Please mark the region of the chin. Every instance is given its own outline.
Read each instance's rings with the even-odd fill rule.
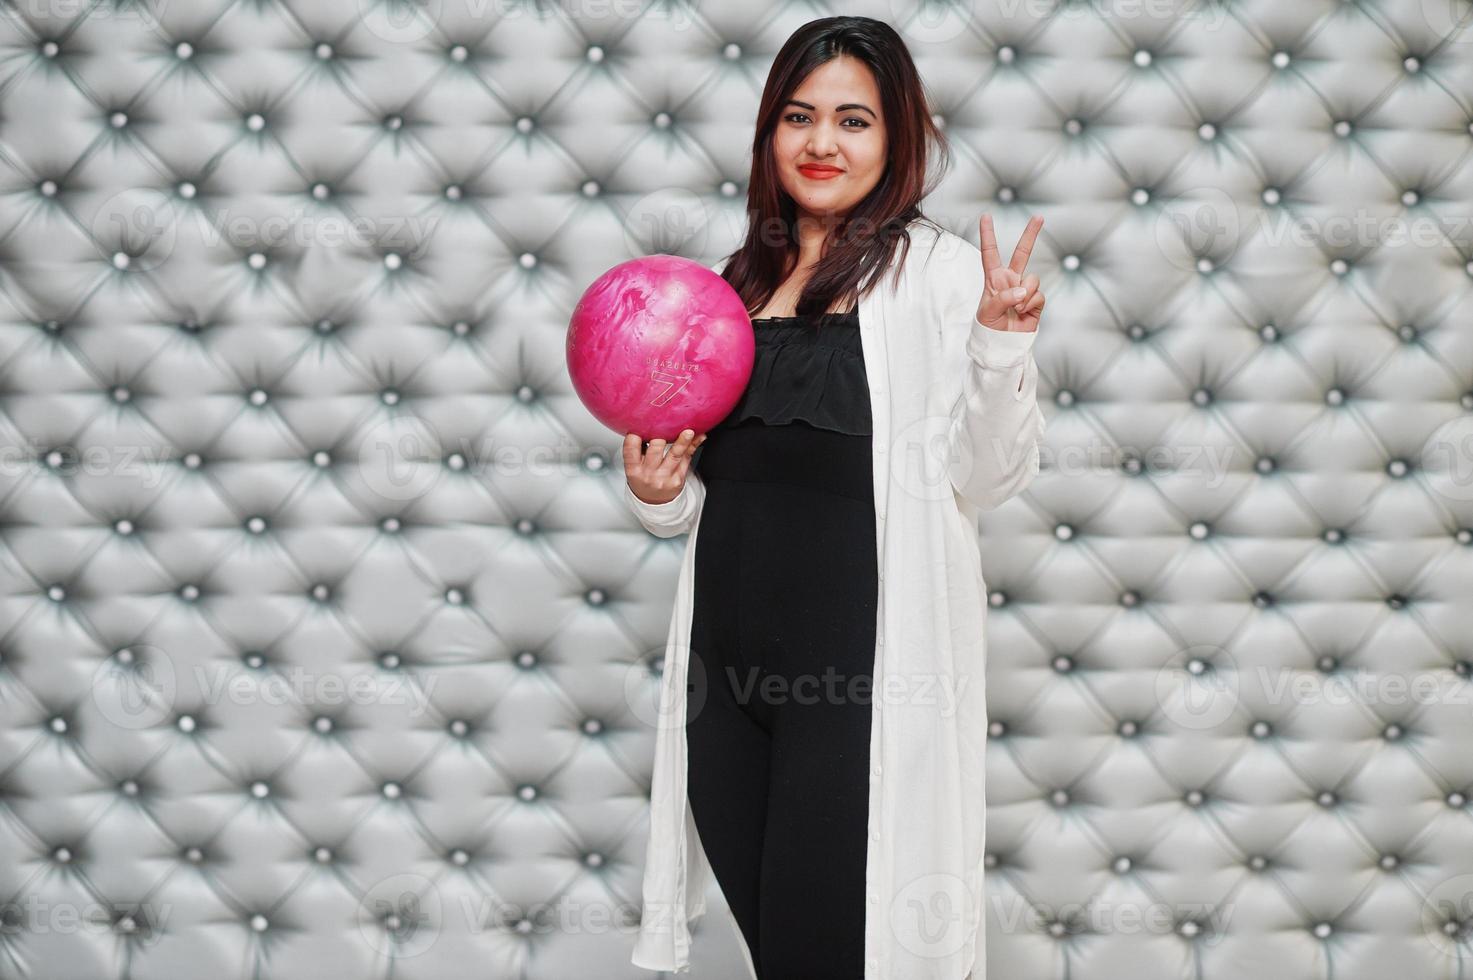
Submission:
[[[821,191],[815,191],[809,190],[796,199],[814,205],[835,206],[842,202],[842,196],[837,194],[824,193]]]
[[[845,212],[851,208],[855,202],[830,198],[816,198],[808,201],[807,206],[810,211],[825,213]]]

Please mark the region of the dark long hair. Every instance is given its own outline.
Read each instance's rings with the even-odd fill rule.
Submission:
[[[862,16],[834,16],[808,22],[795,31],[777,54],[768,75],[757,116],[747,203],[749,221],[745,242],[729,259],[722,275],[741,296],[750,315],[764,307],[796,265],[798,255],[797,206],[779,182],[772,151],[773,133],[784,113],[786,102],[815,68],[844,54],[865,63],[876,78],[887,135],[888,162],[879,183],[835,225],[795,307],[799,314],[826,312],[838,298],[853,299],[872,290],[900,246],[909,251],[908,225],[918,218],[934,225],[919,207],[941,176],[938,171],[927,184],[928,141],[935,144],[944,167],[949,158],[949,142],[933,118],[923,82],[900,35],[884,21]]]

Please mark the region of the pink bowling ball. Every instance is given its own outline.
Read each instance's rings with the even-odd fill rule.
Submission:
[[[619,263],[589,285],[573,311],[566,339],[566,356],[573,387],[592,415],[621,435],[634,431],[647,441],[655,439],[675,440],[687,427],[700,436],[731,412],[747,386],[753,367],[755,347],[752,323],[738,294],[718,273],[698,262],[662,253]]]

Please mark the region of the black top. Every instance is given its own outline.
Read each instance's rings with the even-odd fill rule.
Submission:
[[[801,421],[818,428],[853,435],[872,435],[872,417],[857,308],[846,313],[805,314],[754,319],[755,356],[752,375],[740,400],[716,428],[728,428],[753,419],[772,426]]]

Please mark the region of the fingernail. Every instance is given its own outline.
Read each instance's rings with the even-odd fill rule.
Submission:
[[[1026,290],[1020,287],[1011,289],[1010,296],[1013,300],[1020,300],[1024,297]]]

